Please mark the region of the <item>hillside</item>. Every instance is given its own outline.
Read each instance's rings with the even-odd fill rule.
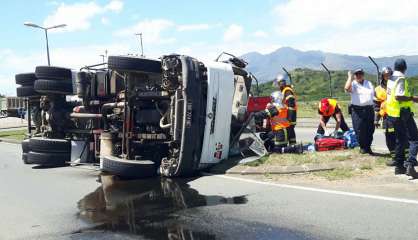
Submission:
[[[305,101],[318,100],[324,97],[329,97],[329,83],[327,74],[324,71],[314,70],[304,68],[304,69],[299,68],[290,72],[292,76],[293,84],[297,93],[299,101]],[[347,79],[347,71],[331,71],[332,81],[333,96],[341,100],[349,100],[349,95],[344,92],[344,85]],[[271,79],[270,81],[263,83],[259,85],[260,95],[263,96],[267,96],[271,94],[276,89],[273,85],[273,81]],[[412,78],[411,82],[413,89],[418,90],[418,76]],[[371,81],[375,84],[376,80],[376,75],[366,74],[365,78]]]
[[[376,74],[376,68],[366,56],[356,56],[323,52],[321,51],[302,51],[288,47],[284,47],[268,54],[262,54],[255,52],[244,54],[242,57],[249,63],[248,68],[253,74],[258,77],[262,83],[274,78],[280,72],[282,72],[282,67],[292,70],[299,68],[307,68],[317,70],[322,70],[321,63],[324,63],[330,70],[337,70],[354,69],[360,67],[370,74]],[[402,57],[406,59],[409,67],[407,74],[413,76],[418,75],[418,56],[397,56],[393,57],[375,58],[376,62],[382,67],[387,66],[392,66],[396,58]]]

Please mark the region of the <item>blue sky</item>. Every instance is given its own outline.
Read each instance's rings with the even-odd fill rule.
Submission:
[[[93,64],[102,60],[99,55],[108,50],[109,54],[139,53],[139,42],[133,33],[141,31],[144,35],[145,56],[156,57],[175,52],[189,55],[202,59],[214,59],[221,51],[228,51],[238,55],[252,51],[268,53],[282,46],[289,46],[303,50],[320,50],[332,52],[362,55],[385,56],[403,54],[418,54],[417,40],[418,36],[418,3],[405,0],[350,0],[317,0],[215,1],[168,1],[156,0],[152,1],[116,0],[79,0],[67,1],[51,0],[25,1],[21,0],[2,2],[2,13],[0,17],[0,26],[2,30],[0,41],[0,93],[15,94],[14,73],[33,71],[35,66],[46,64],[44,32],[23,26],[23,22],[30,21],[43,26],[66,23],[67,27],[50,33],[51,63],[55,65],[76,68],[86,64]]]

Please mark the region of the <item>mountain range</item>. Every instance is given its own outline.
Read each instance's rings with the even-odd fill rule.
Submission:
[[[289,47],[282,47],[268,54],[263,54],[256,52],[251,52],[240,56],[249,63],[247,68],[262,82],[273,80],[279,72],[283,72],[281,67],[285,67],[288,71],[300,68],[307,68],[315,70],[323,69],[320,63],[324,63],[330,70],[344,70],[362,68],[367,72],[371,74],[376,74],[376,69],[367,56],[360,56],[341,54],[332,53],[320,51],[302,51]],[[394,60],[401,57],[407,61],[408,67],[408,75],[413,76],[418,75],[418,55],[414,55],[410,56],[399,56],[375,58],[376,63],[381,67],[388,66],[393,67]]]

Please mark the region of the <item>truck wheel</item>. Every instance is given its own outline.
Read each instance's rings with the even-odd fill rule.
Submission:
[[[35,80],[36,80],[36,77],[34,73],[22,73],[20,74],[16,74],[15,76],[15,80],[16,84],[22,85],[25,86],[29,86],[33,85]]]
[[[131,179],[146,178],[158,175],[157,174],[157,167],[153,161],[147,160],[125,160],[117,157],[111,156],[107,156],[102,159],[102,171],[104,171],[127,179]]]
[[[30,139],[27,139],[23,140],[21,144],[23,154],[24,153],[28,153],[30,150]]]
[[[39,96],[39,93],[35,91],[34,87],[32,86],[21,86],[16,88],[16,93],[17,97],[28,97]]]
[[[110,69],[126,71],[139,72],[143,72],[156,73],[160,74],[162,72],[161,67],[161,62],[156,60],[140,58],[133,57],[113,56],[109,56],[108,61],[108,66]]]
[[[34,87],[37,92],[47,94],[60,94],[69,95],[73,94],[73,87],[72,82],[55,80],[41,79],[39,79],[35,81]]]
[[[22,159],[25,165],[26,164],[31,164],[28,160],[28,153],[22,153]]]
[[[43,166],[53,167],[58,166],[63,166],[67,164],[65,163],[70,161],[70,153],[43,153],[30,151],[27,156],[27,161],[31,163],[31,164],[35,164]]]
[[[30,150],[35,152],[39,152],[66,153],[70,153],[71,151],[71,146],[70,141],[63,139],[58,139],[38,138],[32,138],[29,140],[30,146]]]
[[[71,69],[58,67],[44,66],[37,66],[35,70],[35,72],[36,78],[41,79],[64,80],[71,81],[72,81],[72,73]]]

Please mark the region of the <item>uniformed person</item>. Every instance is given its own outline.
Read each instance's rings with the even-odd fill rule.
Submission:
[[[329,135],[326,131],[326,125],[331,117],[335,118],[336,124],[334,131],[333,132],[335,136],[340,127],[343,132],[349,131],[349,128],[345,121],[343,114],[339,105],[336,99],[326,98],[324,98],[319,102],[318,107],[318,113],[320,116],[320,122],[317,131],[317,135]]]
[[[396,139],[395,156],[396,167],[395,168],[395,174],[406,174],[414,178],[418,178],[418,175],[414,167],[417,162],[416,158],[418,145],[418,131],[417,126],[413,117],[413,103],[418,101],[418,96],[412,96],[410,85],[410,80],[405,75],[407,69],[407,65],[405,59],[396,59],[394,66],[394,72],[392,77],[387,86],[388,90],[386,109],[388,116],[388,120],[394,127]],[[406,160],[404,150],[407,140],[409,143],[409,152],[408,157]]]
[[[291,124],[288,117],[288,111],[287,106],[283,103],[284,101],[282,92],[276,91],[271,94],[272,102],[268,104],[265,111],[259,112],[255,115],[256,119],[269,119],[271,127],[271,131],[260,135],[265,142],[265,147],[269,152],[284,153],[303,153],[303,144],[295,144],[289,145],[289,128]]]
[[[296,96],[295,92],[290,83],[289,81],[288,83],[288,78],[281,74],[279,74],[276,79],[276,84],[278,85],[279,89],[283,95],[284,101],[283,101],[288,111],[288,117],[290,124],[288,128],[288,140],[290,145],[292,145],[296,144],[296,137],[295,128],[297,120],[297,109]]]

